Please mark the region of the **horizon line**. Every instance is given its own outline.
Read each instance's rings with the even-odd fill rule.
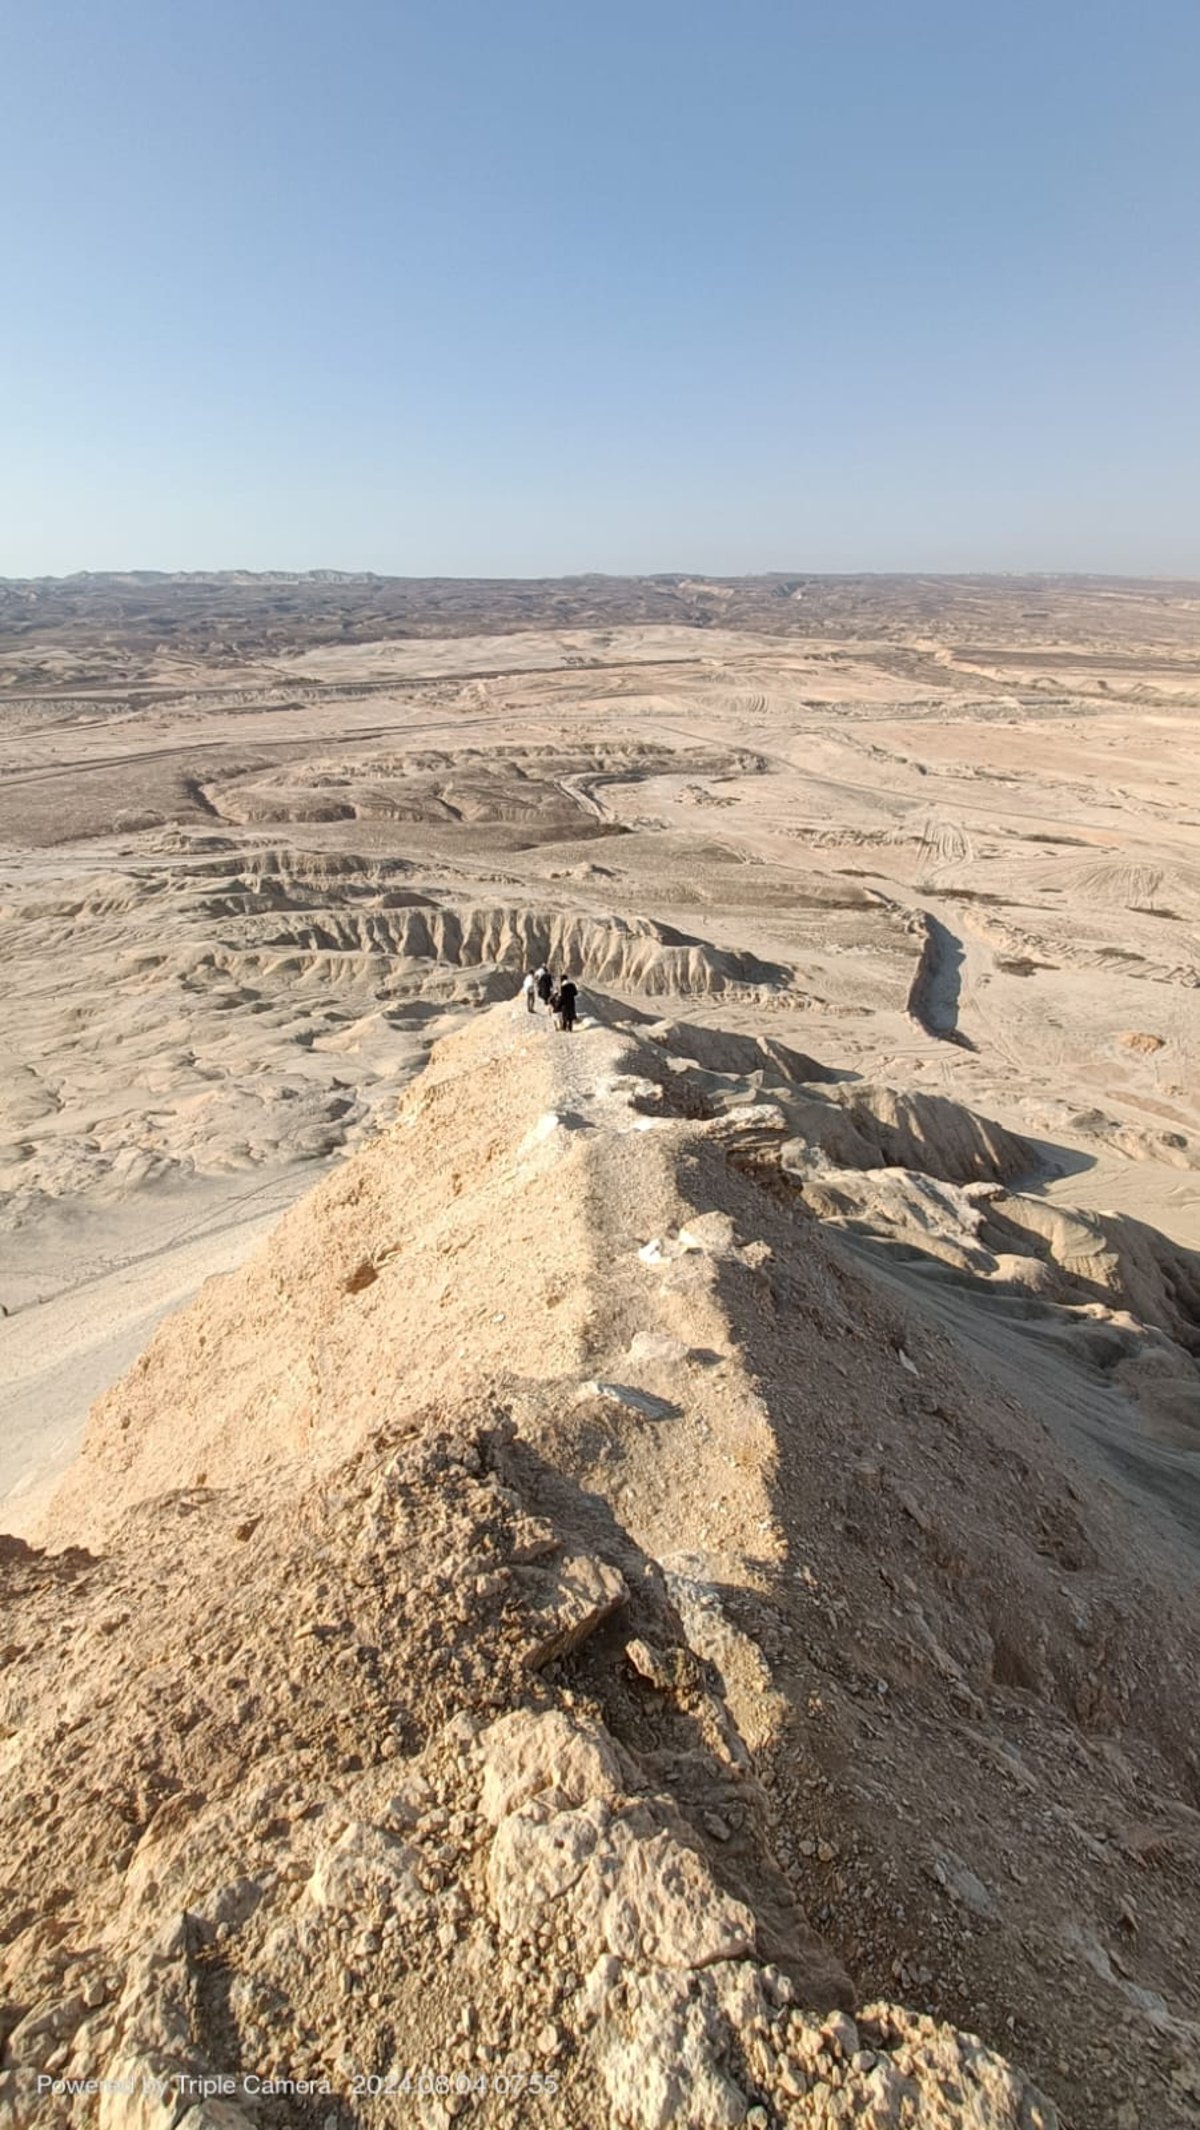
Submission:
[[[129,578],[162,582],[231,579],[344,582],[493,584],[497,585],[602,582],[748,584],[788,581],[849,582],[865,580],[975,582],[1076,582],[1200,587],[1200,574],[1194,576],[1158,571],[1130,571],[1058,568],[959,569],[901,568],[828,569],[801,567],[726,572],[697,569],[609,570],[596,569],[504,574],[434,571],[414,572],[316,565],[299,568],[271,567],[251,568],[233,564],[216,567],[172,568],[133,566],[33,572],[21,575],[0,573],[0,586],[63,585],[88,581]]]

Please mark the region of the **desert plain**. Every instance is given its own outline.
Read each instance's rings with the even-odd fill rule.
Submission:
[[[19,1588],[65,1627],[93,1603],[92,1682],[108,1619],[180,1621],[265,1516],[292,1518],[245,1574],[267,1616],[336,1638],[337,1539],[310,1561],[306,1486],[369,1504],[384,1559],[382,1488],[424,1511],[453,1571],[452,1625],[421,1640],[420,1538],[410,1533],[362,1646],[458,1680],[457,1734],[411,1719],[410,1847],[470,1847],[468,1790],[482,1768],[487,1876],[408,1940],[336,1941],[343,1976],[391,1957],[410,2030],[479,2064],[519,2045],[471,2003],[521,2005],[542,2064],[588,2063],[600,2086],[557,2103],[566,2123],[982,2122],[1166,2130],[1200,2107],[1200,1615],[1200,585],[1080,578],[603,578],[491,584],[315,576],[99,577],[0,585],[0,936],[6,1003],[0,1070],[0,1512]],[[15,2039],[70,1998],[71,1958],[94,1974],[106,2047],[175,2064],[324,2046],[302,2003],[335,1868],[305,1853],[311,1911],[289,1956],[267,1866],[239,1859],[227,1826],[226,1882],[269,1888],[211,1909],[184,1887],[200,1939],[172,1952],[193,1995],[171,2042],[134,2041],[136,1916],[105,1952],[30,1940],[37,1902],[8,1917]],[[637,1752],[663,1825],[620,1836],[710,1851],[713,1944],[675,1957],[553,1918],[522,1723],[551,1725],[554,1809],[610,1842]],[[376,1765],[334,1697],[287,1778],[319,1761],[336,1842],[383,1822],[396,1745]],[[545,1556],[586,1565],[535,1602],[557,1625],[493,1649],[485,1525],[518,1580]],[[188,1787],[161,1742],[112,1870],[131,1875]],[[215,1756],[231,1796],[278,1743],[285,1680]],[[520,1004],[522,975],[543,959],[580,984],[582,1025],[570,1039]],[[379,2004],[329,1980],[342,2053],[399,2046]],[[536,1974],[518,1952],[521,1869],[547,1911]],[[49,1914],[87,1905],[40,1849],[28,1865]],[[403,1934],[453,1870],[445,1857],[394,1902]],[[401,1867],[378,1833],[358,1857],[357,1900]],[[82,2063],[83,2012],[28,2062]],[[25,1631],[27,1709],[47,1704],[46,1653]],[[488,1668],[507,1684],[491,1731],[470,1728]],[[260,2119],[324,2124],[331,2104],[290,2097]],[[449,1528],[446,1491],[469,1495],[470,1544]],[[956,2077],[996,2112],[955,2114]],[[652,2099],[630,2077],[632,2060],[660,2066]],[[478,1988],[445,1983],[466,1945]],[[683,2010],[661,1977],[699,1975]],[[800,2029],[810,1997],[834,2024]],[[684,2088],[658,2062],[700,2065]]]
[[[506,996],[541,956],[655,1016],[780,1039],[844,1078],[951,1096],[1037,1143],[1040,1198],[1141,1220],[1187,1250],[1200,1246],[1200,763],[1200,594],[1195,587],[1050,580],[573,581],[559,585],[415,585],[337,580],[84,580],[0,588],[0,853],[6,1005],[2,1089],[5,1358],[18,1403],[0,1444],[6,1522],[77,1438],[88,1403],[159,1310],[245,1246],[323,1161],[385,1115],[436,1033],[467,1005]],[[1141,1437],[1200,1450],[1185,1410]]]

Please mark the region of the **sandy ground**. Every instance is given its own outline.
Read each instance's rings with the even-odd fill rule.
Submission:
[[[315,1179],[308,1165],[270,1171],[266,1180],[251,1184],[198,1183],[143,1204],[136,1231],[125,1207],[45,1220],[24,1242],[9,1292],[25,1298],[0,1325],[0,1374],[5,1382],[3,1434],[0,1438],[0,1517],[4,1529],[24,1536],[38,1528],[50,1497],[78,1448],[81,1413],[131,1365],[164,1315],[189,1297],[209,1277],[234,1270],[271,1229],[286,1206]]]
[[[282,1203],[298,1177],[374,1128],[447,1020],[516,986],[525,963],[546,953],[644,1012],[790,1044],[837,1075],[949,1096],[1024,1135],[1037,1149],[1031,1188],[1055,1204],[1120,1214],[1193,1251],[1200,1243],[1200,780],[1200,602],[1193,587],[852,580],[536,588],[415,588],[398,624],[387,587],[108,586],[99,581],[33,601],[9,586],[0,670],[0,950],[9,1012],[0,1046],[0,1297],[12,1373],[0,1440],[8,1522],[75,1441],[88,1405],[160,1310],[237,1258],[258,1227],[237,1206]],[[91,1235],[107,1237],[87,1277]]]

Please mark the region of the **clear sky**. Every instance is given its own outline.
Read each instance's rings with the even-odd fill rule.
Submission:
[[[434,575],[668,571],[1073,569],[1200,576],[1200,5],[1197,0],[0,0],[0,161],[4,202],[0,337],[0,574],[103,568],[336,567]]]

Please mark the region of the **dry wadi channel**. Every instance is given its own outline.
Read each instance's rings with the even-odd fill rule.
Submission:
[[[121,2097],[56,2102],[36,2085],[89,2063],[336,2069],[336,2093],[257,2098],[264,2123],[386,2120],[351,2070],[397,2063],[404,2033],[470,2067],[477,2083],[410,2118],[501,2120],[495,2066],[527,2055],[570,2125],[930,2123],[1175,2130],[1200,2107],[1200,1622],[1200,587],[1093,580],[601,579],[519,587],[322,577],[130,578],[0,585],[0,937],[7,1005],[0,1072],[0,1513],[8,1605],[2,1809],[50,1794],[60,1823],[19,1836],[23,1881],[1,1921],[0,2122],[134,2123]],[[516,997],[525,968],[545,959],[580,984],[582,1026],[567,1039]],[[215,1739],[207,1798],[195,1797],[184,1742],[198,1723]],[[114,1710],[121,1742],[102,1782],[96,1700]],[[170,1739],[138,1688],[147,1667],[162,1681]],[[419,1679],[440,1679],[441,1721],[419,1710]]]

